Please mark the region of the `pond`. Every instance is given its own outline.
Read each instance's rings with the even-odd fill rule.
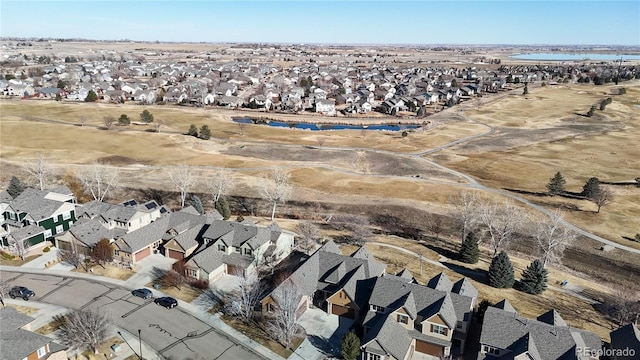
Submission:
[[[623,60],[640,60],[640,55],[622,54],[606,54],[584,53],[553,53],[534,53],[518,54],[511,56],[511,58],[523,60],[569,61],[580,61],[584,60],[599,61],[614,61],[622,59]]]
[[[272,120],[260,119],[255,119],[247,117],[234,117],[232,121],[239,123],[267,125],[273,127],[282,127],[307,130],[315,131],[332,130],[375,130],[398,131],[410,129],[416,129],[420,127],[419,125],[395,125],[385,124],[367,125],[363,126],[359,125],[335,124],[293,123]]]

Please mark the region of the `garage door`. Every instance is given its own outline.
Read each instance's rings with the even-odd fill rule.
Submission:
[[[417,352],[438,356],[442,354],[444,350],[442,346],[440,346],[428,343],[423,341],[417,340],[416,343],[416,349],[415,347],[416,352]]]
[[[148,247],[139,252],[134,254],[134,261],[139,261],[143,259],[151,254],[151,249]]]
[[[332,314],[345,317],[347,318],[354,319],[355,317],[355,310],[347,307],[334,304],[332,304]]]
[[[169,249],[168,250],[168,254],[169,258],[170,258],[178,260],[182,260],[184,258],[184,254],[181,252]]]

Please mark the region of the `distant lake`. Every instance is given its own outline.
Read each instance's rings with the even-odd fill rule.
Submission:
[[[525,54],[519,54],[511,56],[511,58],[523,60],[535,60],[558,61],[581,61],[586,59],[594,61],[613,61],[622,59],[623,60],[640,60],[640,55],[618,54],[605,54],[583,53],[529,53]]]
[[[254,119],[247,117],[235,117],[232,121],[239,123],[254,124],[267,125],[273,127],[280,127],[309,130],[313,131],[332,130],[377,130],[396,131],[419,128],[419,125],[392,125],[382,124],[363,126],[357,125],[335,124],[293,123],[260,119]]]

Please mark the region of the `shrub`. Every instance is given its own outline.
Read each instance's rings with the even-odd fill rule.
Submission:
[[[12,260],[16,257],[15,256],[8,253],[2,251],[1,253],[0,251],[1,256],[6,259],[8,260]]]
[[[190,285],[194,288],[204,290],[209,288],[209,281],[205,279],[200,279],[196,280],[193,280]]]
[[[49,248],[48,246],[44,248],[43,251],[45,253],[49,252],[50,250],[50,246]]]

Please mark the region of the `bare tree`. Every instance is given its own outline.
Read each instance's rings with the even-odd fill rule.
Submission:
[[[310,221],[301,221],[296,226],[296,230],[299,236],[300,240],[298,243],[299,248],[303,250],[306,254],[310,254],[316,247],[320,238],[320,230],[318,226]]]
[[[369,220],[366,216],[350,214],[340,214],[331,217],[331,225],[338,230],[351,230],[351,240],[358,245],[363,245],[374,237]]]
[[[172,183],[179,192],[180,193],[181,207],[184,208],[184,204],[187,196],[191,188],[196,182],[195,176],[193,172],[189,166],[184,165],[177,167],[174,171],[169,172],[169,176]]]
[[[277,248],[271,252],[258,254],[255,258],[255,265],[258,272],[264,276],[269,275],[273,275],[275,271],[276,266],[278,265],[284,254],[283,249],[277,250]]]
[[[551,217],[543,215],[533,221],[534,229],[534,238],[537,246],[542,253],[542,259],[544,268],[549,263],[561,263],[562,258],[565,248],[575,240],[576,234],[565,225],[563,220],[564,216],[561,210],[556,210]]]
[[[91,257],[103,268],[105,268],[103,264],[113,261],[114,252],[112,248],[109,239],[103,238],[94,246],[91,252]]]
[[[240,131],[240,135],[243,136],[244,134],[244,129],[246,128],[247,124],[247,123],[242,122],[238,122],[238,127]]]
[[[103,117],[103,121],[104,127],[108,130],[110,130],[113,125],[116,121],[115,117],[111,116],[105,116]]]
[[[6,295],[7,296],[10,290],[11,286],[11,285],[7,279],[3,278],[0,277],[0,302],[4,307],[5,305],[4,300]]]
[[[442,230],[443,222],[442,217],[433,214],[429,214],[427,218],[427,226],[430,232],[434,234],[436,238],[436,240],[439,240],[439,235]]]
[[[268,321],[267,330],[275,340],[281,343],[285,348],[289,348],[295,338],[299,334],[298,315],[298,308],[301,302],[302,296],[295,285],[291,280],[287,280],[277,288],[272,295],[276,305],[273,315]]]
[[[502,203],[495,200],[484,199],[479,202],[479,219],[482,226],[484,240],[494,251],[494,258],[499,250],[506,248],[513,239],[517,231],[521,228],[525,221],[526,217],[522,210],[509,201]]]
[[[457,196],[451,199],[451,202],[454,207],[455,218],[461,233],[461,243],[464,242],[468,232],[472,230],[478,220],[478,197],[476,192],[467,190],[464,190]]]
[[[317,135],[316,140],[318,143],[318,145],[322,147],[326,141],[326,137],[322,136],[318,136]]]
[[[25,261],[25,258],[29,251],[29,246],[28,239],[18,239],[20,240],[11,239],[9,242],[9,246],[12,252],[19,256],[21,260]]]
[[[266,198],[272,205],[271,220],[274,220],[277,203],[285,203],[289,198],[291,196],[292,188],[290,184],[290,174],[278,167],[272,169],[271,178],[263,177],[261,180],[260,185],[262,196]]]
[[[176,287],[179,291],[182,285],[184,285],[187,281],[183,273],[180,273],[174,270],[167,270],[164,274],[160,280],[166,287]]]
[[[35,181],[39,185],[40,190],[44,190],[46,182],[52,179],[50,178],[56,174],[50,160],[46,158],[44,154],[40,154],[38,158],[34,161],[28,161],[23,164],[23,168]]]
[[[103,309],[94,309],[89,308],[81,310],[74,310],[65,316],[57,335],[58,339],[65,345],[79,349],[84,349],[89,348],[97,355],[99,345],[106,341],[110,334],[113,322],[111,318],[105,313]]]
[[[82,184],[87,191],[90,192],[94,200],[103,201],[109,192],[118,187],[119,173],[115,168],[108,168],[99,164],[95,163],[79,173],[79,177]]]
[[[234,173],[229,170],[225,168],[221,168],[223,169],[216,170],[212,176],[207,179],[207,187],[213,198],[214,203],[218,201],[220,197],[228,194],[232,190],[235,185],[235,177]]]
[[[87,117],[83,115],[81,116],[80,117],[80,123],[83,128],[85,124],[86,123]]]
[[[228,302],[225,307],[225,311],[231,315],[239,317],[246,324],[250,323],[254,318],[256,305],[259,303],[260,297],[266,288],[264,283],[260,281],[255,272],[244,271],[241,273],[236,273],[237,279],[235,288],[231,291]]]
[[[357,151],[355,157],[354,162],[354,166],[356,171],[364,174],[368,174],[370,171],[370,167],[366,157],[366,152],[362,151]]]
[[[604,206],[610,203],[613,198],[613,193],[609,188],[601,187],[596,193],[589,197],[589,200],[593,202],[597,206],[597,210],[596,213],[599,213],[602,206]]]
[[[60,256],[61,261],[73,266],[76,268],[80,267],[82,263],[82,259],[80,255],[75,248],[73,245],[71,249],[62,250],[62,249],[59,250]]]

